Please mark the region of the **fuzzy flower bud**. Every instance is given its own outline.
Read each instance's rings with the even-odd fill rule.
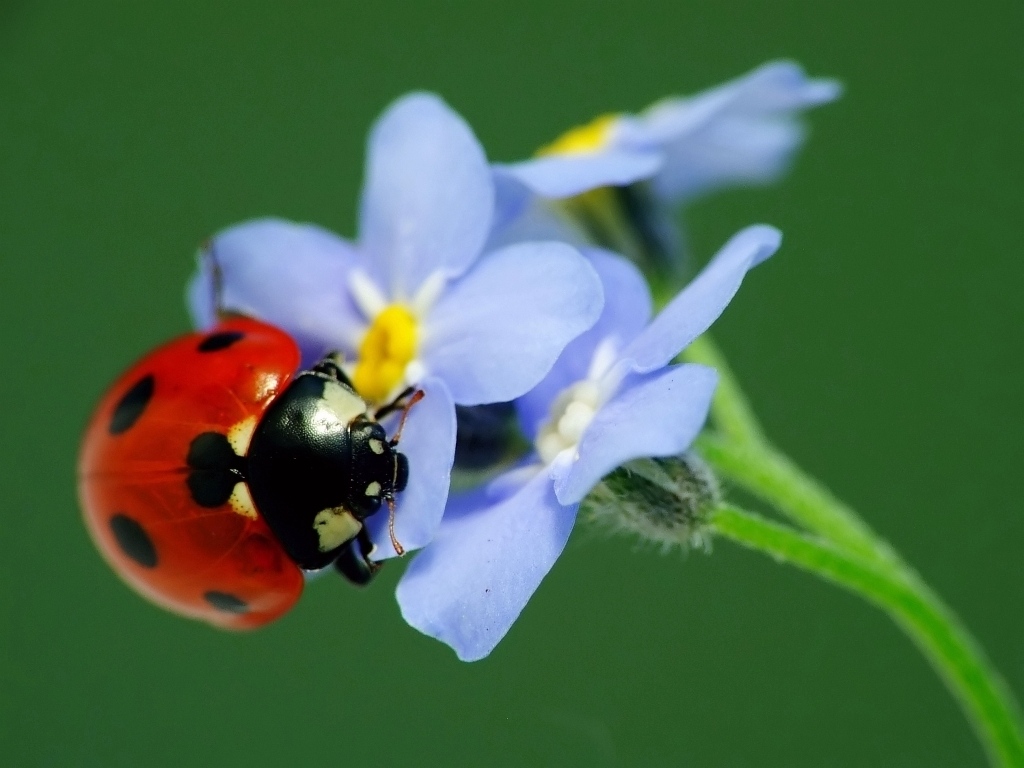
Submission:
[[[675,457],[636,459],[618,468],[604,478],[583,501],[581,509],[588,519],[616,530],[634,534],[646,541],[660,544],[665,550],[673,546],[707,548],[709,541],[706,531],[708,516],[722,501],[718,480],[708,466],[692,451]]]

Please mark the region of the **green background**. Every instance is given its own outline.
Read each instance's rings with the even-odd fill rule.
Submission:
[[[631,766],[975,766],[983,755],[941,683],[887,617],[836,589],[721,541],[712,554],[668,555],[582,528],[508,637],[488,660],[470,665],[403,624],[392,595],[401,568],[389,567],[367,593],[324,578],[283,621],[251,635],[227,634],[159,612],[123,587],[95,553],[79,520],[73,484],[77,443],[93,402],[132,358],[188,326],[181,296],[196,245],[217,228],[266,213],[316,221],[351,235],[367,127],[389,100],[413,88],[436,89],[470,121],[493,159],[519,159],[569,126],[607,110],[636,109],[665,94],[698,91],[779,56],[796,58],[814,74],[841,77],[848,89],[842,101],[812,114],[813,135],[789,179],[775,188],[721,193],[686,212],[692,244],[703,259],[742,225],[765,220],[786,232],[783,251],[751,276],[716,332],[776,442],[862,512],[963,616],[1017,692],[1024,693],[1021,472],[1022,206],[1024,95],[1024,7],[1017,0],[981,4],[708,0],[700,2],[398,2],[259,5],[177,1],[173,3],[21,3],[0,10],[0,325],[3,510],[2,764],[15,766],[546,765]]]

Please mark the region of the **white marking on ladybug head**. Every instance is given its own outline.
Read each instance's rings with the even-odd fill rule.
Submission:
[[[371,497],[376,497],[380,495],[381,489],[381,485],[378,481],[373,481],[367,485],[365,491],[365,495]]]
[[[244,481],[236,483],[228,500],[228,503],[233,512],[254,520],[259,517],[247,485]]]
[[[367,403],[349,388],[337,382],[327,380],[324,385],[323,398],[327,406],[342,424],[347,425],[354,419],[367,413]]]
[[[234,452],[240,456],[245,456],[247,452],[254,432],[257,424],[257,416],[251,415],[229,428],[226,437]]]
[[[384,446],[381,440],[375,438],[369,440],[368,443],[370,448],[374,453],[379,455],[384,453]]]
[[[362,528],[362,524],[349,512],[342,506],[322,510],[314,517],[313,526],[319,538],[318,547],[321,552],[326,552],[334,549],[355,537]]]

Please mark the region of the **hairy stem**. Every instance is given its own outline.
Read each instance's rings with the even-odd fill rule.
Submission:
[[[747,491],[771,504],[796,524],[864,558],[892,563],[900,562],[898,557],[851,509],[837,499],[826,489],[807,475],[788,458],[765,443],[741,445],[711,434],[702,435],[696,446],[699,454],[722,476]]]

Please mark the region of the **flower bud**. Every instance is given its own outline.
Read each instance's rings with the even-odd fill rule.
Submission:
[[[618,468],[604,478],[583,501],[581,508],[585,517],[616,530],[632,533],[644,540],[660,544],[666,549],[674,546],[707,548],[710,542],[706,531],[709,514],[721,503],[721,493],[717,479],[708,466],[692,451],[679,456],[662,458],[646,458],[634,460]]]

